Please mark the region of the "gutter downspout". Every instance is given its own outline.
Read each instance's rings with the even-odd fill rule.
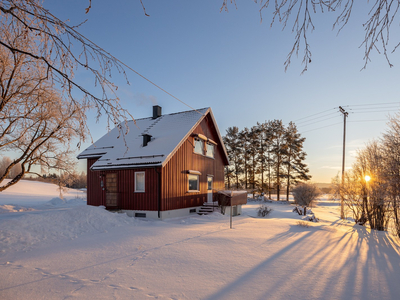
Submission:
[[[155,170],[158,176],[157,192],[158,204],[158,218],[161,218],[161,171],[156,167],[154,167]]]

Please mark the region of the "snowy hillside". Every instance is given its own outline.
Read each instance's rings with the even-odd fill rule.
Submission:
[[[11,204],[15,204],[28,206],[48,203],[49,200],[60,197],[60,192],[58,186],[50,183],[41,182],[35,181],[22,180],[15,185],[14,185],[2,192],[0,192],[0,205]],[[83,199],[86,197],[85,192],[71,189],[66,189],[62,191],[62,195],[64,199]],[[8,180],[7,178],[5,182]]]
[[[322,199],[313,210],[321,222],[299,226],[302,217],[293,213],[291,204],[267,203],[274,211],[266,218],[255,217],[259,202],[252,202],[243,208],[243,215],[233,218],[233,229],[229,229],[229,217],[216,212],[206,216],[198,216],[160,221],[130,218],[123,214],[111,213],[102,208],[86,206],[83,191],[69,191],[61,201],[56,185],[24,181],[14,188],[0,194],[0,299],[233,299],[397,299],[400,294],[400,264],[399,241],[388,233],[380,232],[371,232],[367,229],[339,219],[337,203]]]

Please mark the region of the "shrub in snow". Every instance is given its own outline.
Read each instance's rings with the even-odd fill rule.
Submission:
[[[298,221],[297,224],[299,226],[307,228],[309,227],[309,224],[307,222],[303,221]]]
[[[296,187],[292,189],[292,193],[294,198],[295,203],[299,205],[304,206],[304,215],[306,215],[306,207],[311,205],[312,201],[314,201],[321,193],[317,186],[314,184],[299,183]]]
[[[306,220],[313,222],[319,222],[319,219],[317,217],[316,218],[314,214],[311,215],[307,217],[306,216]]]
[[[270,207],[264,205],[260,205],[257,209],[257,215],[260,217],[264,217],[268,215],[272,210],[272,208],[268,208]]]
[[[300,215],[304,214],[303,213],[303,211],[301,207],[297,206],[293,209],[293,212],[295,212],[299,214]]]
[[[300,215],[302,215],[313,214],[312,210],[305,207],[296,206],[293,210],[293,212],[295,212],[299,214]]]

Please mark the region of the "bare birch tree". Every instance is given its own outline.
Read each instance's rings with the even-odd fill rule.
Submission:
[[[259,10],[261,21],[267,14],[271,16],[271,26],[277,22],[281,23],[283,28],[289,27],[295,35],[294,42],[285,62],[285,71],[288,68],[294,55],[298,56],[301,50],[304,53],[302,62],[304,66],[303,72],[307,70],[308,66],[312,61],[312,57],[311,48],[308,39],[308,34],[315,29],[313,18],[316,13],[327,13],[334,14],[336,18],[333,24],[333,29],[338,29],[338,33],[345,27],[354,12],[354,0],[254,0],[255,3],[259,4]],[[398,14],[400,6],[400,1],[388,0],[373,0],[362,4],[370,6],[369,11],[361,25],[364,27],[364,36],[360,38],[360,46],[364,48],[364,64],[363,68],[366,68],[373,51],[384,55],[390,67],[392,67],[389,57],[389,54],[397,50],[400,44],[400,39],[396,40],[391,48],[389,48],[390,33],[392,25],[399,23]],[[234,4],[236,8],[236,0],[223,0],[221,10],[228,11],[229,4]]]
[[[122,66],[117,59],[83,36],[73,27],[60,20],[42,7],[40,0],[0,0],[0,152],[13,152],[15,158],[8,166],[0,179],[0,192],[19,181],[26,172],[31,172],[34,165],[50,168],[55,167],[65,170],[72,165],[70,144],[72,140],[78,140],[78,146],[87,137],[86,113],[89,108],[95,109],[98,119],[102,114],[107,116],[108,126],[113,126],[130,116],[128,112],[120,106],[116,92],[117,88],[110,80],[112,68],[124,73]],[[94,77],[95,86],[88,88],[74,80],[74,71],[84,69]],[[1,183],[19,163],[22,171],[6,184]]]
[[[383,136],[382,142],[383,146],[383,150],[385,159],[384,172],[386,178],[387,184],[387,194],[391,203],[394,225],[394,229],[398,237],[400,237],[400,115],[398,112],[395,117],[390,117],[390,120],[388,124],[389,128]]]
[[[354,170],[360,179],[365,185],[365,189],[363,192],[363,207],[365,214],[372,229],[382,230],[386,230],[390,217],[390,208],[391,204],[387,197],[388,182],[385,178],[384,167],[385,162],[381,145],[376,140],[366,145],[366,147],[357,153],[357,159],[353,167]]]

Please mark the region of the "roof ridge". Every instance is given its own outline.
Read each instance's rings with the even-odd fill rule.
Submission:
[[[211,107],[205,107],[197,109],[193,110],[190,110],[178,112],[167,114],[160,115],[162,116],[160,117],[166,116],[180,114],[182,113],[195,112],[206,109],[208,109]],[[146,118],[141,118],[132,120],[128,120],[128,122],[132,122],[141,120],[152,119],[152,117],[144,117]]]

